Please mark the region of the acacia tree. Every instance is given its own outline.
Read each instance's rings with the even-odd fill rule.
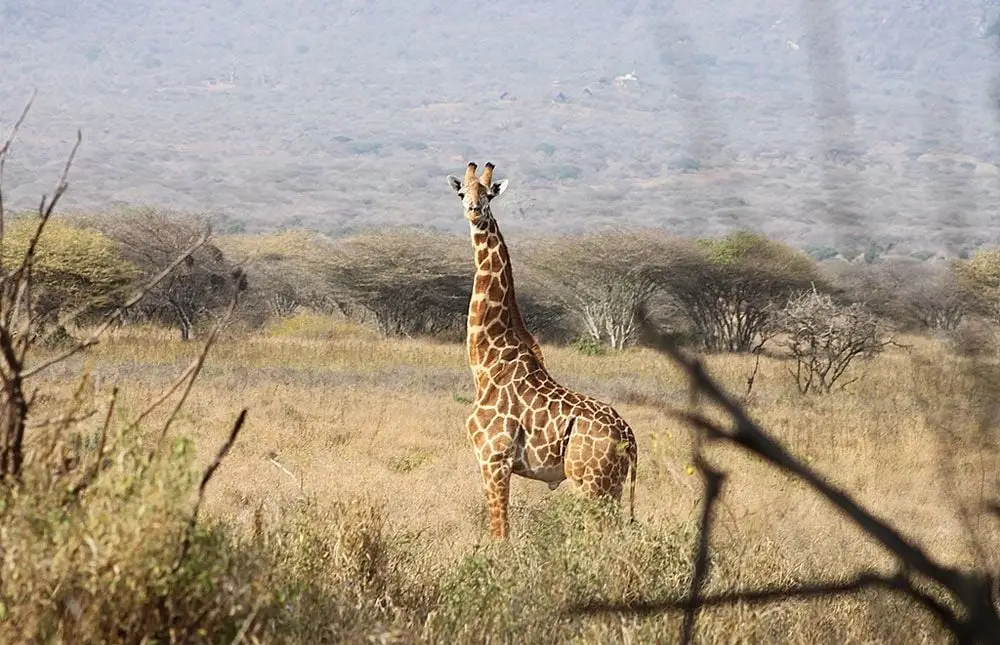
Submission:
[[[664,275],[671,272],[675,264],[690,255],[690,244],[658,233],[646,231],[633,233],[618,232],[593,234],[576,237],[564,237],[536,242],[528,251],[528,264],[534,274],[549,284],[554,295],[577,319],[585,336],[598,344],[620,350],[636,341],[649,300],[660,287]]]
[[[922,262],[912,259],[895,259],[875,264],[852,264],[839,267],[831,273],[832,283],[847,302],[863,302],[868,309],[881,318],[892,321],[901,328],[953,332],[959,327],[967,315],[975,309],[975,295],[966,283],[949,267]]]
[[[786,245],[747,231],[739,231],[717,240],[701,239],[696,243],[700,254],[692,260],[680,264],[664,278],[663,285],[676,300],[690,321],[695,339],[706,351],[750,352],[758,350],[773,334],[772,320],[791,294],[814,285],[823,285],[815,266],[808,256]]]
[[[130,316],[176,327],[182,340],[190,340],[192,328],[207,315],[220,310],[231,300],[232,276],[236,269],[219,247],[209,242],[188,256],[178,269],[153,288],[140,303],[131,308]],[[86,224],[99,230],[118,243],[123,257],[137,267],[143,280],[156,275],[206,230],[206,225],[199,218],[169,213],[158,209],[128,207],[114,210],[108,213],[83,219]]]
[[[327,315],[340,308],[333,278],[333,243],[313,232],[291,230],[270,235],[235,235],[220,237],[217,242],[228,258],[245,267],[251,287],[244,299],[245,311],[260,322],[269,317],[284,317],[292,314],[302,306]]]
[[[467,241],[456,236],[424,232],[406,231],[366,234],[340,240],[334,245],[330,263],[330,275],[339,301],[353,316],[370,320],[382,335],[389,336],[460,334],[463,328],[472,288],[472,273]]]
[[[70,316],[73,322],[79,322],[113,309],[124,300],[123,288],[138,277],[138,269],[121,256],[115,243],[101,233],[74,226],[64,221],[48,221],[37,241],[32,266],[32,295],[31,310],[39,331],[45,330],[62,316]],[[3,235],[2,260],[4,266],[16,266],[21,260],[38,231],[38,217],[26,216],[7,222]]]

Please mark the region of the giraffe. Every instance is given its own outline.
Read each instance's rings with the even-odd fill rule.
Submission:
[[[510,256],[489,204],[508,187],[508,180],[493,182],[494,165],[487,162],[481,176],[476,175],[477,165],[470,161],[463,180],[450,174],[447,181],[463,202],[464,214],[470,225],[476,269],[467,322],[467,352],[476,390],[474,409],[465,424],[480,467],[490,518],[491,538],[507,539],[509,528],[508,510],[511,475],[544,481],[552,491],[568,478],[590,499],[609,498],[619,503],[626,476],[630,474],[630,519],[634,521],[634,498],[638,447],[631,428],[611,405],[562,386],[548,373],[535,337],[526,329],[516,301]]]

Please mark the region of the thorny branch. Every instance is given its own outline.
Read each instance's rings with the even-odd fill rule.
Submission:
[[[178,557],[174,565],[174,572],[178,569],[184,561],[190,548],[194,530],[197,523],[199,511],[204,499],[205,490],[217,470],[234,444],[245,422],[248,410],[244,407],[239,414],[226,440],[220,447],[215,457],[204,472],[199,487],[195,504],[189,519]]]
[[[722,388],[706,371],[700,360],[688,356],[671,340],[652,330],[645,331],[661,336],[655,347],[666,354],[685,371],[694,389],[724,410],[733,424],[728,431],[699,413],[668,410],[671,415],[687,421],[707,440],[728,442],[760,457],[780,470],[801,480],[847,515],[868,535],[898,557],[903,572],[891,578],[866,573],[856,581],[855,588],[842,588],[840,593],[855,591],[862,586],[879,586],[898,590],[934,613],[956,638],[960,645],[977,645],[995,642],[1000,630],[1000,623],[994,591],[995,580],[988,574],[968,573],[938,563],[889,524],[863,507],[844,491],[829,483],[819,474],[794,457],[762,428],[751,419],[741,405]],[[790,588],[730,593],[725,603],[755,600],[775,600],[806,595],[809,588]],[[959,609],[953,609],[914,585],[911,572],[915,572],[937,584]],[[692,605],[699,607],[722,603],[717,599],[700,599],[693,593],[681,607],[671,602],[647,606],[646,611],[666,611],[681,608],[689,612]],[[590,613],[597,611],[637,612],[633,605],[612,606],[587,605],[575,610]],[[837,585],[823,585],[810,588],[813,595],[835,592]],[[709,525],[703,516],[701,542],[707,542],[706,532]],[[710,488],[706,488],[706,508],[709,498]]]
[[[682,642],[686,644],[691,642],[694,630],[696,615],[701,605],[701,591],[708,574],[709,562],[709,547],[714,507],[719,500],[725,475],[709,467],[700,452],[696,454],[695,465],[702,474],[705,490],[698,542],[688,600],[685,607]]]

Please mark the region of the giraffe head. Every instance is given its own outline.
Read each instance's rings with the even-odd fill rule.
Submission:
[[[465,217],[475,226],[480,227],[491,219],[490,202],[504,192],[509,184],[507,179],[497,182],[493,182],[493,172],[494,166],[491,162],[487,162],[481,176],[476,175],[477,165],[471,161],[467,166],[464,180],[452,175],[448,176],[449,184],[463,202]]]

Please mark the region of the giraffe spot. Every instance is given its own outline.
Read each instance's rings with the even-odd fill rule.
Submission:
[[[474,293],[486,293],[492,280],[491,276],[486,274],[476,274],[474,281]]]
[[[506,389],[500,389],[497,398],[496,407],[498,411],[502,413],[508,411],[510,408],[511,399],[509,394]]]
[[[492,321],[486,328],[486,334],[492,338],[498,337],[502,335],[504,331],[504,327],[501,321],[498,319]]]
[[[506,293],[505,289],[501,285],[498,280],[493,280],[488,284],[487,295],[488,299],[492,302],[502,302]]]

